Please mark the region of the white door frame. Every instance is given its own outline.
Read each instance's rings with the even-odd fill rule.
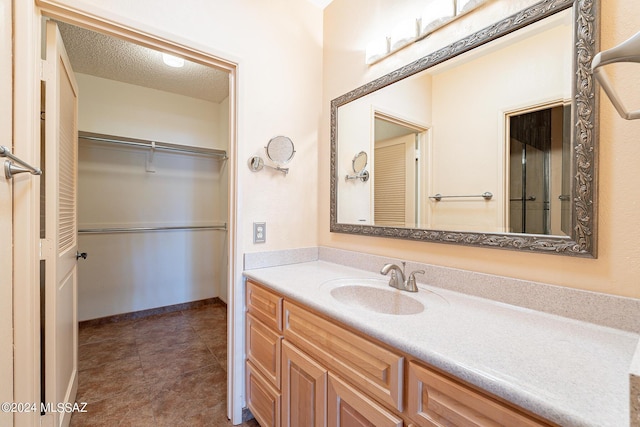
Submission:
[[[0,376],[2,383],[0,390],[0,402],[13,402],[13,329],[12,306],[13,295],[12,282],[12,189],[12,180],[4,178],[4,172],[0,170],[0,344]],[[11,101],[12,91],[12,27],[11,23],[12,5],[12,0],[0,0],[0,144],[12,149],[12,105]],[[13,413],[0,411],[0,425],[9,425],[13,423]],[[1,158],[0,166],[4,166],[5,159]]]
[[[56,0],[33,0],[14,2],[14,152],[27,162],[40,165],[40,72],[41,16],[46,16],[119,38],[157,50],[178,55],[199,63],[229,72],[229,151],[228,170],[229,174],[228,251],[229,266],[227,279],[228,285],[228,397],[227,414],[235,424],[241,422],[243,402],[243,371],[235,368],[243,357],[242,326],[232,321],[242,309],[243,303],[236,295],[236,283],[242,283],[241,257],[237,256],[237,195],[238,191],[237,174],[238,71],[240,61],[226,59],[232,55],[214,53],[208,48],[199,47],[189,41],[182,41],[157,29],[146,27],[100,9],[90,10],[88,5],[82,10],[61,4]],[[39,179],[18,179],[14,184],[14,304],[13,308],[14,326],[14,402],[40,402],[39,319],[39,246],[40,196]],[[40,426],[39,413],[25,413],[15,417],[15,426]]]

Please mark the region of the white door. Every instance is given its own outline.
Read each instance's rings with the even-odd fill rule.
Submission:
[[[416,193],[415,189],[416,179],[416,132],[382,141],[376,141],[374,153],[374,224],[397,227],[415,227],[417,219],[416,210]]]
[[[45,237],[42,241],[42,257],[45,261],[44,312],[44,382],[45,402],[57,404],[64,403],[74,403],[77,389],[77,357],[78,339],[77,316],[77,144],[77,87],[60,34],[55,23],[48,20],[46,30],[46,59],[43,69],[45,85],[45,147],[43,154],[45,189]],[[65,426],[69,424],[71,413],[53,411],[46,414],[48,424],[52,417],[54,426]]]
[[[12,305],[13,301],[12,280],[12,180],[4,178],[4,172],[0,169],[0,384],[0,402],[13,402],[13,314]],[[11,23],[12,7],[11,0],[0,0],[0,144],[12,149],[12,27]],[[13,425],[13,415],[9,412],[0,411],[0,425]],[[4,158],[0,166],[4,166]]]

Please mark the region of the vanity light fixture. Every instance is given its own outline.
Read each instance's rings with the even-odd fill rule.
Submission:
[[[400,49],[415,41],[417,37],[417,32],[418,26],[417,21],[414,17],[413,19],[408,19],[401,22],[393,28],[389,39],[390,49],[390,53]]]
[[[613,88],[606,74],[601,67],[611,64],[618,63],[640,63],[640,32],[615,47],[601,52],[595,55],[592,64],[592,71],[596,79],[600,84],[602,88],[621,117],[628,120],[640,119],[640,109],[633,111],[628,111],[625,107],[617,92]]]
[[[366,48],[365,59],[365,64],[370,65],[427,36],[446,24],[460,16],[467,13],[489,0],[432,0],[424,10],[421,16],[403,20],[394,27],[387,36],[377,38],[369,43]]]
[[[464,14],[476,8],[482,4],[487,2],[487,0],[456,0],[456,12],[455,10],[456,16]]]
[[[177,57],[164,53],[162,53],[162,58],[164,63],[169,66],[172,67],[176,68],[180,68],[184,66],[184,59],[182,58]]]
[[[389,44],[389,38],[385,36],[371,41],[366,47],[365,56],[365,62],[368,66],[372,64],[388,55],[390,51]]]

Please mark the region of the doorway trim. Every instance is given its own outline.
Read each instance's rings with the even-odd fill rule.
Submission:
[[[417,136],[416,145],[415,149],[417,157],[415,166],[416,170],[415,178],[421,177],[421,179],[415,179],[413,192],[414,204],[413,208],[415,219],[415,223],[421,226],[430,228],[433,215],[430,208],[428,195],[433,193],[433,181],[432,176],[433,172],[432,155],[433,147],[431,135],[432,126],[424,122],[419,121],[375,105],[371,106],[371,152],[374,153],[376,148],[375,123],[376,119],[382,120],[400,126],[413,130]],[[371,216],[372,220],[375,218],[374,209],[375,202],[374,197],[374,192],[372,189]],[[375,154],[370,169],[373,177],[375,168],[373,164],[375,161]],[[375,187],[375,178],[372,183]]]
[[[229,155],[228,168],[229,178],[228,231],[227,246],[229,266],[227,276],[228,319],[234,319],[237,304],[234,293],[236,278],[241,273],[237,266],[237,197],[238,191],[237,174],[238,76],[239,62],[230,55],[211,52],[210,48],[199,47],[190,41],[184,41],[153,28],[142,28],[139,24],[101,10],[80,9],[61,4],[56,0],[15,1],[13,18],[14,26],[14,152],[29,162],[40,164],[39,132],[40,84],[41,17],[45,16],[118,38],[159,51],[179,56],[229,73]],[[14,183],[14,298],[13,307],[14,331],[14,402],[40,402],[39,332],[39,264],[40,254],[39,223],[40,219],[39,180],[31,179]],[[241,422],[242,410],[242,392],[236,389],[243,381],[243,376],[233,370],[235,349],[244,347],[234,340],[244,335],[234,328],[234,322],[228,321],[227,416],[235,423]],[[26,413],[15,417],[15,426],[40,426],[40,413]]]
[[[12,262],[13,258],[12,249],[13,238],[12,223],[12,180],[0,178],[0,308],[0,340],[3,344],[0,349],[0,378],[3,378],[3,385],[0,389],[0,401],[5,402],[15,402],[13,391],[13,333],[12,302],[13,298],[12,281],[13,273]],[[12,86],[13,82],[11,61],[13,53],[12,38],[12,24],[11,20],[12,0],[0,0],[0,144],[12,148]],[[13,421],[13,415],[9,412],[0,412],[0,425],[10,425]],[[0,163],[4,164],[4,157]]]

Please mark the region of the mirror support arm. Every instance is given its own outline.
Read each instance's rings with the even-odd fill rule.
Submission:
[[[345,177],[345,181],[351,180],[355,180],[359,179],[363,182],[367,182],[369,179],[370,175],[368,171],[365,170],[355,175],[348,175],[348,173]]]
[[[264,166],[268,168],[282,172],[285,176],[288,174],[289,170],[289,168],[283,168],[279,166],[274,167],[274,166],[269,165],[265,164]]]

